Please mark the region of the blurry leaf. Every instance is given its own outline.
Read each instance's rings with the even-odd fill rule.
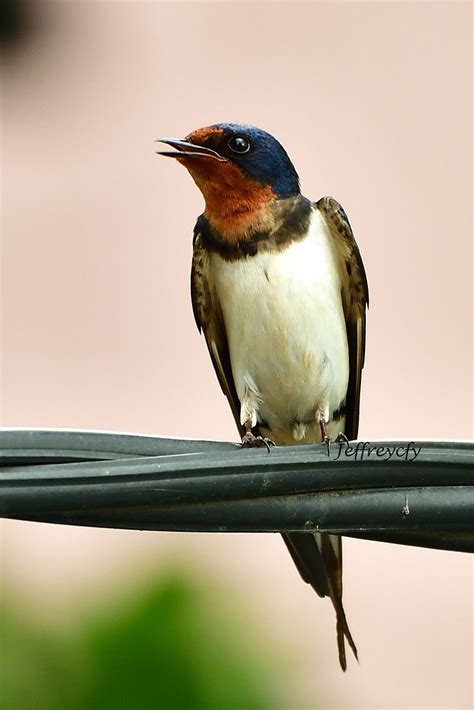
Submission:
[[[277,708],[276,699],[272,697],[268,661],[261,658],[253,648],[257,639],[250,634],[247,640],[231,621],[224,623],[213,607],[215,601],[180,576],[170,575],[167,579],[148,589],[138,598],[130,599],[106,619],[87,624],[80,636],[45,633],[10,610],[3,609],[1,628],[1,692],[0,705],[3,710],[156,710],[264,710]]]

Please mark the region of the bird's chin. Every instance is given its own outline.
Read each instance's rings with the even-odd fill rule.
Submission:
[[[224,164],[215,162],[211,159],[183,156],[178,158],[179,163],[186,168],[201,192],[204,198],[216,189],[220,189],[219,186],[222,182],[224,177],[222,168]]]

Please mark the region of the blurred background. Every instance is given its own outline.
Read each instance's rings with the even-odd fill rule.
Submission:
[[[274,133],[292,156],[307,197],[335,196],[348,213],[366,265],[371,292],[366,365],[362,393],[360,439],[472,439],[471,107],[471,2],[393,2],[221,3],[183,2],[8,2],[1,10],[2,112],[2,426],[104,429],[185,437],[237,439],[234,424],[193,321],[189,293],[192,227],[202,208],[201,196],[181,166],[155,156],[154,138],[180,135],[217,121],[250,122]],[[338,667],[333,610],[300,581],[279,536],[145,533],[1,522],[2,708],[50,710],[76,708],[212,708],[304,710],[318,708],[433,708],[463,710],[473,706],[473,568],[470,556],[350,540],[345,542],[345,607],[361,658],[343,676]]]

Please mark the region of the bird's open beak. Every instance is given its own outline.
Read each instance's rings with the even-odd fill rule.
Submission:
[[[193,144],[183,140],[162,138],[155,141],[169,145],[177,150],[170,151],[157,151],[157,154],[169,157],[180,158],[189,158],[196,157],[203,158],[205,157],[214,159],[223,162],[228,162],[228,160],[220,155],[215,151],[207,147]]]

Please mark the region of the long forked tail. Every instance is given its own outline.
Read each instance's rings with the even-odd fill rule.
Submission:
[[[321,597],[329,596],[335,609],[336,619],[337,643],[341,668],[345,671],[347,667],[345,645],[346,639],[358,661],[357,649],[348,626],[342,602],[342,545],[340,536],[323,533],[284,533],[283,539],[303,580],[312,586],[316,593]]]

